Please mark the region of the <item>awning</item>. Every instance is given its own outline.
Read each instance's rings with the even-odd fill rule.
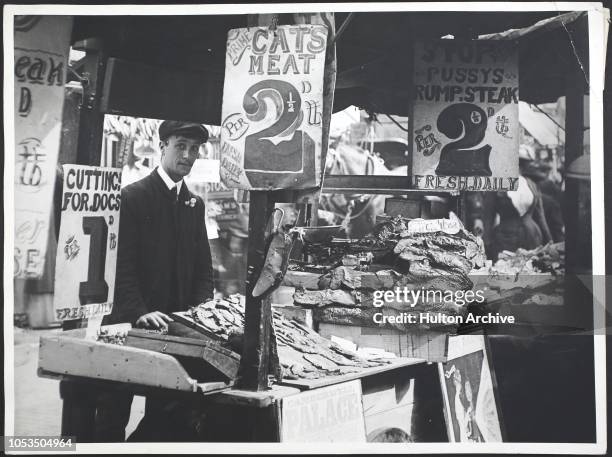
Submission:
[[[472,37],[484,35],[493,39],[518,39],[520,47],[520,98],[530,103],[553,102],[565,93],[567,73],[579,61],[588,76],[588,39],[587,16],[585,12],[560,14],[556,12],[378,12],[356,13],[337,42],[337,61],[338,71],[334,105],[335,113],[353,104],[375,112],[407,116],[409,105],[407,76],[413,70],[406,51],[415,39],[435,39],[451,34],[458,38],[467,33]],[[198,16],[76,16],[72,43],[97,36],[103,44],[106,54],[112,58],[115,73],[110,86],[115,96],[106,98],[108,110],[113,113],[152,118],[183,118],[214,125],[220,124],[225,62],[225,44],[229,29],[247,26],[247,15],[202,15]],[[335,18],[337,30],[349,13],[336,13]],[[291,22],[291,14],[279,16],[279,24]]]
[[[544,113],[535,111],[525,102],[519,102],[519,122],[538,143],[543,146],[557,146],[565,143],[565,131],[558,126],[555,122]]]

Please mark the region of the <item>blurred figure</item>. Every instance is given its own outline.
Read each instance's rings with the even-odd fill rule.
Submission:
[[[534,162],[529,162],[525,168],[524,175],[534,181],[537,185],[541,193],[545,216],[551,233],[552,239],[555,243],[560,242],[564,240],[564,225],[562,208],[563,192],[560,187],[550,178],[552,167],[549,163],[545,162],[538,163]]]
[[[522,145],[519,149],[519,173],[518,190],[510,192],[485,192],[483,204],[483,220],[485,244],[488,258],[496,261],[500,252],[505,250],[514,251],[520,248],[531,250],[551,241],[552,237],[546,220],[541,193],[534,181],[524,176],[524,172],[534,160],[535,154],[531,148]],[[498,217],[499,223],[495,224]]]
[[[153,169],[150,166],[150,161],[148,156],[150,155],[148,147],[141,145],[129,151],[126,163],[122,169],[122,173],[121,184],[123,188],[130,184],[140,180],[149,175]]]
[[[219,222],[220,242],[218,246],[224,268],[223,271],[219,271],[218,290],[224,296],[238,293],[245,294],[246,275],[247,265],[248,233],[249,207],[248,203],[238,203],[238,213],[236,218],[228,221]]]

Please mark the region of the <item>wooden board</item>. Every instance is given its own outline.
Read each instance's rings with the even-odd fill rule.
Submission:
[[[386,364],[381,366],[369,368],[364,368],[359,372],[336,376],[331,376],[310,380],[306,379],[292,380],[285,379],[279,384],[295,387],[304,390],[308,390],[362,378],[385,372],[403,367],[425,363],[426,361],[422,359],[412,358],[399,358],[393,359],[392,363]]]
[[[287,396],[299,394],[302,391],[296,387],[273,385],[269,390],[263,391],[251,391],[239,389],[230,389],[212,397],[211,400],[217,403],[254,407],[261,408],[265,408],[271,405],[278,400]]]
[[[225,376],[232,380],[236,378],[238,372],[240,360],[240,356],[232,351],[222,347],[216,342],[185,337],[181,337],[148,332],[140,329],[134,329],[127,333],[126,346],[136,347],[177,356],[186,357],[197,359],[207,363],[211,365]]]
[[[197,382],[189,376],[186,371],[175,358],[171,356],[142,349],[104,343],[61,335],[40,337],[39,368],[45,371],[62,375],[68,375],[143,385],[177,390],[194,392],[198,390]]]
[[[301,287],[308,290],[319,290],[318,282],[323,274],[308,272],[296,271],[288,270],[285,275],[283,279],[283,285],[296,288]]]
[[[198,339],[202,340],[213,341],[219,341],[216,339],[214,339],[190,327],[184,323],[178,321],[168,322],[168,335],[179,336]]]
[[[227,391],[234,385],[234,381],[230,381],[226,382],[210,382],[198,383],[198,390],[203,393],[209,395],[222,392]]]
[[[190,315],[186,312],[175,312],[171,314],[172,318],[177,321],[196,331],[206,337],[212,340],[217,341],[224,341],[223,339],[207,330],[206,328],[198,323],[192,319]]]
[[[395,198],[387,198],[385,201],[385,214],[392,217],[399,216],[407,218],[417,218],[421,217],[422,206],[424,205],[424,200],[423,202],[418,195],[419,199]]]
[[[354,343],[359,347],[371,347],[391,352],[400,357],[417,358],[423,359],[429,362],[446,362],[448,343],[448,334],[444,332],[435,332],[415,329],[409,332],[403,332],[396,330],[344,325],[325,323],[319,323],[319,335],[329,339],[334,336],[346,339]]]
[[[379,435],[391,429],[398,429],[405,433],[405,440],[413,437],[412,427],[415,398],[415,371],[408,367],[366,378],[362,382],[362,398],[367,438],[368,442],[380,439]]]
[[[423,358],[429,362],[444,362],[447,358],[449,335],[448,333],[443,333],[427,331],[416,331],[406,334],[406,339],[402,338],[400,340],[402,355],[406,354],[406,356]],[[402,345],[405,341],[405,346]]]

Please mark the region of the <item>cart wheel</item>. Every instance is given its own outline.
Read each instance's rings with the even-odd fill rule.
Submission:
[[[394,427],[392,428],[383,428],[377,429],[369,433],[367,437],[367,442],[413,442],[409,434],[403,430],[399,428]]]

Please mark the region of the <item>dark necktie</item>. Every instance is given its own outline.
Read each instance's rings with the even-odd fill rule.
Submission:
[[[171,191],[174,197],[174,200],[175,202],[179,200],[178,199],[177,185],[173,186],[175,187],[172,187]]]

